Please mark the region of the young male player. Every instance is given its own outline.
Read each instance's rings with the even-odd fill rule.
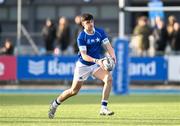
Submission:
[[[102,95],[101,107],[100,111],[100,115],[113,115],[114,113],[107,108],[108,100],[112,85],[112,77],[110,73],[104,69],[104,67],[101,58],[100,60],[101,46],[103,46],[104,45],[108,53],[113,59],[116,64],[116,59],[114,51],[103,29],[95,28],[94,25],[94,20],[92,15],[87,13],[86,13],[81,16],[82,27],[83,25],[84,29],[79,35],[77,39],[79,51],[78,57],[79,55],[79,57],[75,67],[74,76],[71,88],[66,90],[61,94],[51,103],[48,115],[50,119],[51,118],[54,118],[57,107],[63,102],[70,97],[76,95],[79,91],[85,80],[91,75],[92,75],[98,79],[103,80],[104,84]]]

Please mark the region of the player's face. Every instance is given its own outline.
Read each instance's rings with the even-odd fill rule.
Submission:
[[[84,29],[86,29],[88,31],[93,31],[94,25],[94,21],[92,20],[86,20],[88,21],[83,21],[82,23],[84,27]]]

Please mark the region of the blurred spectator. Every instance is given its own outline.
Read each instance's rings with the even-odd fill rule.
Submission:
[[[64,54],[68,54],[74,51],[72,50],[74,49],[70,49],[70,28],[68,22],[68,21],[65,17],[61,17],[59,20],[59,23],[57,29],[56,35],[58,44],[59,44],[60,48],[60,53]]]
[[[0,40],[1,42],[2,34],[2,27],[0,22]]]
[[[47,53],[49,53],[53,51],[54,49],[54,43],[56,36],[56,29],[53,23],[50,19],[47,19],[43,28],[42,31],[43,38],[45,42],[45,46]]]
[[[2,48],[0,48],[0,54],[11,55],[13,55],[14,51],[14,47],[11,40],[10,39],[6,39]]]
[[[160,55],[159,54],[165,55],[164,54],[167,42],[167,32],[166,27],[163,21],[160,17],[156,17],[155,22],[155,27],[153,31],[153,35],[155,43],[156,54]]]
[[[81,24],[81,16],[77,15],[79,16],[76,16],[74,22],[75,20],[75,24],[76,24],[74,33],[73,40],[74,44],[73,42],[74,53],[78,53],[79,50],[77,44],[77,38],[79,34],[83,29],[82,25]]]
[[[176,21],[176,17],[172,15],[171,14],[168,18],[168,26],[173,26]]]
[[[180,49],[180,24],[177,22],[175,22],[174,25],[174,29],[172,42],[171,46],[173,51],[178,51],[179,53]]]
[[[168,41],[167,45],[168,44],[166,49],[168,52],[171,51],[172,46],[171,48],[173,38],[174,26],[174,24],[176,20],[175,16],[172,15],[168,17],[167,31],[168,34],[167,39],[167,43]]]
[[[137,54],[143,56],[141,55],[145,56],[147,55],[149,47],[150,47],[149,38],[152,32],[152,30],[148,24],[148,20],[146,16],[143,16],[139,17],[137,24],[134,29],[133,34],[135,37],[133,41],[136,43],[137,47]]]

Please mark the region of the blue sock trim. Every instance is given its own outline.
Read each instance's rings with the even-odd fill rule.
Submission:
[[[108,103],[103,101],[101,104],[103,106],[107,106]]]

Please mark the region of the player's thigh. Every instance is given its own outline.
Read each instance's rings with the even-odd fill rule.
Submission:
[[[71,88],[73,91],[79,91],[80,90],[82,86],[84,81],[74,80],[73,80]]]
[[[112,80],[112,78],[111,74],[107,71],[106,71],[99,67],[93,74],[93,76],[97,78],[98,79],[102,80],[104,82],[110,80]]]

